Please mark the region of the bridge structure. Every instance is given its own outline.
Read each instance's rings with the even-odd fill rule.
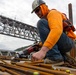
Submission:
[[[33,41],[37,41],[35,42],[40,41],[39,34],[37,30],[37,28],[27,24],[14,20],[1,15],[0,16],[0,34],[6,35],[14,37],[23,39]],[[13,53],[15,53],[8,50],[6,51],[0,50],[0,54],[2,57],[5,53],[6,56],[10,55],[8,56],[12,56]]]
[[[0,56],[15,56],[15,51],[12,51],[0,49]]]
[[[32,26],[18,21],[5,17],[1,15],[0,16],[0,34],[2,34],[15,37],[28,40],[33,41],[39,41],[40,40],[39,35],[37,29],[37,28]]]

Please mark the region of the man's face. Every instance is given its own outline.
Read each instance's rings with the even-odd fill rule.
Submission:
[[[35,12],[36,15],[40,18],[42,18],[42,14],[41,9],[40,7],[37,7],[34,12]]]

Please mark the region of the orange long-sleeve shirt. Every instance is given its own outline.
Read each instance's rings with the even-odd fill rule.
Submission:
[[[43,10],[42,11],[43,15],[48,14],[46,16],[50,30],[50,31],[46,40],[43,45],[44,46],[49,47],[47,48],[52,49],[52,47],[56,44],[60,37],[63,31],[63,18],[64,18],[62,14],[63,13],[58,12],[60,11],[54,10],[48,11],[49,9],[47,11]],[[72,30],[70,30],[67,35],[68,36],[73,39],[75,39],[76,37]],[[44,8],[45,9],[46,9],[48,8],[43,5],[43,8],[41,8],[42,10]]]
[[[63,31],[62,18],[61,14],[57,11],[55,10],[51,10],[47,16],[48,23],[50,30],[49,34],[44,44],[42,45],[48,47],[50,49],[56,44],[60,37]]]
[[[62,13],[61,13],[56,10],[51,10],[47,16],[48,23],[50,30],[50,32],[44,44],[42,45],[48,47],[50,49],[56,44],[60,37],[63,31],[63,20]],[[73,39],[75,38],[75,35],[71,29],[67,34],[67,36],[68,36]]]

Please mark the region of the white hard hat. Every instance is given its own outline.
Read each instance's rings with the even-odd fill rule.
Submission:
[[[30,13],[33,13],[36,8],[42,4],[44,4],[46,3],[42,0],[34,0],[32,4],[32,12]]]

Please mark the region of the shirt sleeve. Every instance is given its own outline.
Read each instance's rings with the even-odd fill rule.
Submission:
[[[43,45],[44,46],[49,47],[47,48],[52,49],[52,47],[56,44],[60,37],[63,31],[62,18],[62,17],[61,13],[55,10],[51,10],[47,16],[48,23],[50,30],[50,31],[46,40]]]

